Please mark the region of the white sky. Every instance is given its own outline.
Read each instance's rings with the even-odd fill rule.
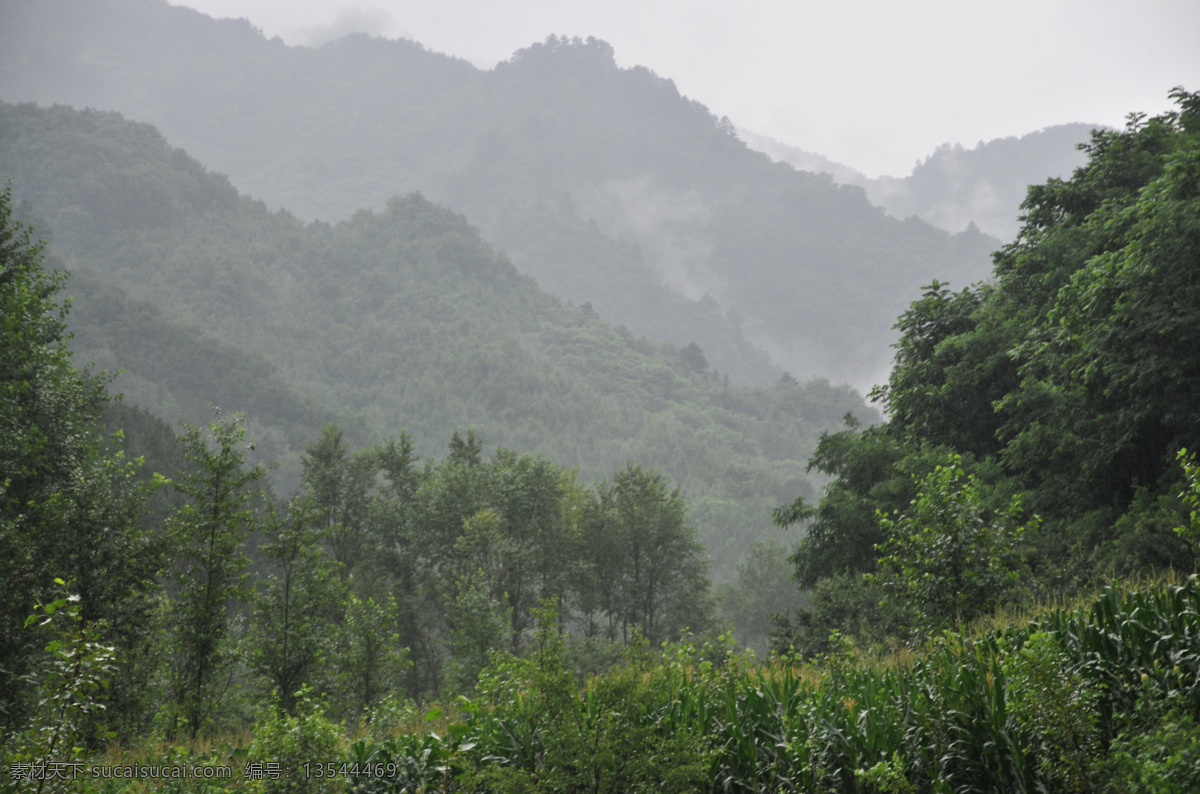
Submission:
[[[266,33],[294,44],[313,44],[353,31],[415,39],[430,49],[462,57],[486,69],[549,34],[602,38],[614,46],[620,66],[643,65],[674,81],[682,92],[742,126],[871,174],[905,175],[940,143],[974,143],[1074,121],[1122,126],[1129,111],[1160,112],[1168,107],[1167,91],[1176,84],[1200,91],[1200,0],[739,0],[358,0],[171,0],[217,17],[245,17]]]

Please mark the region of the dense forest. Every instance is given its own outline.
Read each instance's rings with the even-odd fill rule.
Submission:
[[[821,437],[807,466],[830,477],[819,500],[806,493],[774,509],[775,523],[806,526],[790,562],[809,603],[778,616],[769,660],[745,655],[721,629],[684,495],[656,470],[625,462],[589,484],[550,458],[499,447],[487,454],[474,431],[451,432],[446,456],[421,455],[407,432],[351,444],[337,424],[326,424],[305,443],[288,497],[272,494],[241,417],[224,412],[178,430],[110,398],[108,377],[75,367],[62,298],[71,280],[46,254],[83,257],[68,236],[43,249],[20,219],[40,212],[15,201],[17,179],[0,197],[0,424],[0,538],[4,748],[11,790],[138,791],[154,771],[159,791],[1000,791],[1191,792],[1200,782],[1200,586],[1193,575],[1200,546],[1200,463],[1196,462],[1200,280],[1200,95],[1174,89],[1176,111],[1094,134],[1074,175],[1029,187],[1020,234],[996,253],[994,279],[956,292],[934,281],[901,317],[891,378],[872,394],[887,419],[874,425],[855,417]],[[104,114],[9,105],[5,129],[54,122],[68,132],[104,124],[147,138],[216,197],[210,213],[178,222],[195,244],[214,228],[269,263],[235,221],[276,231],[275,243],[302,264],[305,250],[282,230],[333,238],[368,262],[372,245],[414,245],[429,256],[396,257],[369,292],[354,294],[350,254],[336,286],[352,292],[359,317],[394,298],[384,277],[397,262],[438,272],[473,263],[496,292],[528,284],[450,213],[414,196],[335,226],[303,223],[242,198],[147,128]],[[137,266],[145,249],[172,259],[170,220],[90,238],[99,273]],[[130,278],[188,322],[239,321],[236,290],[217,300],[199,291],[191,314],[148,268]],[[47,182],[35,182],[48,217],[87,216],[86,201],[63,208]],[[227,343],[209,348],[233,361],[264,360]],[[526,301],[581,315],[530,288]],[[264,280],[304,299],[299,281]],[[695,372],[682,383],[725,386]],[[20,137],[31,151],[53,136]],[[413,226],[444,235],[404,237]],[[296,395],[297,410],[324,410]],[[142,314],[177,327],[159,309]],[[153,201],[168,216],[183,205]]]
[[[486,460],[475,432],[451,435],[447,458],[421,464],[406,433],[352,453],[336,424],[327,425],[303,453],[301,491],[282,503],[264,488],[268,468],[247,462],[250,443],[240,417],[216,413],[207,427],[184,424],[178,436],[163,435],[161,421],[109,402],[105,378],[73,367],[63,309],[54,302],[66,275],[44,271],[41,248],[12,217],[8,190],[0,198],[0,245],[4,328],[4,484],[0,506],[5,587],[0,666],[6,671],[0,703],[7,729],[20,725],[43,708],[72,708],[76,704],[40,701],[30,683],[45,633],[62,629],[71,639],[47,646],[80,693],[105,680],[105,712],[57,713],[93,745],[110,731],[129,738],[155,727],[176,738],[236,725],[241,711],[225,697],[247,676],[261,678],[261,694],[276,692],[290,711],[302,685],[327,687],[351,719],[401,694],[414,702],[472,690],[491,650],[523,650],[537,604],[551,602],[581,639],[580,651],[604,659],[614,645],[676,637],[689,626],[704,630],[713,619],[707,566],[680,492],[655,471],[630,464],[590,488],[548,459],[498,449]],[[177,465],[169,479],[130,449]]]
[[[1134,115],[1125,131],[1097,131],[1087,146],[1088,161],[1071,178],[1029,188],[1021,234],[996,254],[995,280],[955,292],[936,281],[899,319],[900,339],[891,378],[871,395],[886,411],[888,422],[868,427],[855,422],[823,439],[809,465],[834,477],[818,506],[801,499],[775,513],[780,524],[812,519],[794,558],[800,585],[813,588],[814,606],[800,614],[792,636],[803,646],[820,647],[832,628],[859,627],[878,636],[935,629],[1022,600],[1078,591],[1108,576],[1195,567],[1194,546],[1173,530],[1187,522],[1186,507],[1176,498],[1184,487],[1185,448],[1195,447],[1200,418],[1193,409],[1198,362],[1196,170],[1200,99],[1176,88],[1177,112],[1149,119]]]
[[[452,431],[477,428],[487,445],[540,453],[579,468],[582,482],[598,480],[632,461],[659,468],[688,492],[691,516],[722,580],[730,580],[749,543],[786,538],[769,525],[769,510],[797,487],[816,494],[803,468],[822,431],[837,427],[848,412],[869,423],[876,415],[847,387],[782,378],[770,389],[739,388],[710,366],[698,345],[655,344],[605,322],[587,307],[568,306],[540,291],[459,216],[416,195],[392,201],[382,212],[362,212],[339,224],[303,223],[286,212],[271,212],[166,143],[158,131],[111,114],[0,103],[0,174],[10,179],[20,207],[53,236],[49,252],[75,273],[66,290],[76,299],[70,322],[80,360],[109,371],[124,370],[113,387],[161,418],[207,424],[209,403],[243,414],[258,447],[255,460],[282,463],[273,476],[284,494],[298,484],[301,452],[326,423],[337,419],[356,446],[405,429],[422,456],[439,455]]]
[[[990,251],[1001,242],[976,231],[950,235],[917,219],[898,221],[870,204],[864,191],[788,167],[747,148],[732,127],[646,68],[618,68],[611,46],[601,41],[548,38],[486,72],[408,41],[352,35],[313,50],[268,40],[244,21],[216,20],[160,0],[15,1],[0,6],[0,98],[119,111],[131,120],[153,123],[175,145],[231,179],[238,189],[307,220],[341,221],[363,208],[382,210],[391,196],[416,191],[463,214],[545,290],[655,341],[699,345],[711,364],[739,384],[770,386],[785,369],[802,381],[818,376],[864,389],[886,376],[892,321],[934,277],[962,286],[987,276]]]
[[[0,756],[0,792],[857,792],[1194,792],[1200,789],[1200,96],[1175,87],[1172,112],[1130,115],[1123,130],[1066,125],[973,148],[940,148],[902,181],[808,174],[747,148],[735,127],[645,68],[619,68],[608,43],[551,36],[487,71],[405,42],[351,35],[317,48],[290,47],[241,21],[217,21],[161,0],[0,1]],[[1009,240],[942,231],[980,213]]]

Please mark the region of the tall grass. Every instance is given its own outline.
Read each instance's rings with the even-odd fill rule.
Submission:
[[[418,725],[410,717],[392,722],[393,730],[345,738],[345,761],[359,768],[344,781],[347,792],[520,791],[907,792],[1200,791],[1200,587],[1194,579],[1107,586],[1088,603],[1056,606],[933,637],[918,651],[876,656],[860,652],[843,639],[822,659],[776,658],[756,664],[723,647],[676,645],[633,651],[622,664],[579,685],[565,658],[563,641],[548,615],[543,621],[537,652],[530,658],[497,656],[481,680],[479,699],[429,711]],[[142,748],[111,753],[108,763],[170,757],[172,753],[245,762],[244,738],[218,747]],[[226,790],[271,790],[267,785],[234,782]]]
[[[880,658],[860,654],[846,641],[824,659],[808,663],[787,657],[753,665],[734,655],[686,645],[669,647],[652,662],[640,659],[593,678],[579,691],[555,651],[531,660],[502,662],[494,672],[506,677],[507,692],[465,715],[456,735],[397,738],[458,775],[440,782],[451,789],[490,767],[524,770],[525,790],[548,790],[555,764],[600,765],[596,758],[557,756],[548,735],[571,728],[578,747],[612,744],[617,731],[648,731],[652,739],[624,749],[651,754],[674,736],[694,736],[707,775],[704,787],[716,791],[845,791],[1021,792],[1121,790],[1105,766],[1106,755],[1138,729],[1139,712],[1147,730],[1167,713],[1200,720],[1200,589],[1195,580],[1129,587],[1110,585],[1089,603],[1073,607],[1061,605],[971,631],[946,633],[930,639],[919,652]],[[619,719],[605,723],[604,711],[619,711]],[[496,789],[505,790],[503,776],[491,777]]]

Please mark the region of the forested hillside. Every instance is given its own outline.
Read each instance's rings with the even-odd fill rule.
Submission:
[[[738,388],[708,365],[699,349],[651,343],[539,291],[460,217],[416,195],[393,200],[379,213],[363,211],[338,225],[303,223],[287,213],[272,213],[167,143],[155,129],[108,114],[24,105],[0,105],[0,173],[54,239],[51,248],[68,268],[86,268],[66,289],[77,300],[71,321],[80,358],[107,369],[125,369],[114,388],[168,420],[206,421],[208,402],[246,413],[263,461],[282,460],[281,481],[285,494],[298,482],[298,453],[331,417],[342,417],[350,439],[358,445],[405,429],[423,456],[440,454],[454,429],[476,428],[488,445],[546,454],[579,467],[582,481],[600,479],[631,461],[660,468],[685,488],[701,538],[717,560],[717,575],[727,578],[749,541],[778,535],[768,525],[769,509],[798,487],[811,491],[803,467],[822,430],[837,426],[847,412],[869,419],[863,400],[847,388],[783,379],[770,390]]]
[[[1086,148],[1087,162],[1068,180],[1053,179],[1029,189],[1021,233],[997,254],[994,282],[955,291],[936,282],[898,320],[901,337],[891,378],[871,395],[886,411],[888,422],[868,428],[854,423],[823,438],[812,463],[834,478],[817,506],[800,500],[775,513],[780,524],[812,519],[793,559],[801,586],[814,590],[814,603],[781,642],[824,649],[831,628],[874,636],[924,636],[934,630],[1003,605],[1086,590],[1114,575],[1131,576],[1170,569],[1192,572],[1196,564],[1195,495],[1180,500],[1198,475],[1193,456],[1200,439],[1200,94],[1172,90],[1177,110],[1151,119],[1135,114],[1124,131],[1095,131]]]
[[[105,380],[74,367],[59,299],[67,275],[45,270],[45,251],[11,214],[11,188],[0,193],[0,582],[0,742],[6,791],[121,792],[661,792],[1192,792],[1200,789],[1200,481],[1200,279],[1200,95],[1176,89],[1177,110],[1092,135],[1086,164],[1071,177],[1030,188],[1022,233],[996,256],[996,281],[954,292],[935,282],[902,316],[893,375],[872,397],[887,407],[887,423],[867,427],[857,420],[822,438],[810,464],[833,477],[818,504],[798,499],[774,512],[779,524],[811,521],[792,563],[812,602],[778,625],[775,653],[765,662],[741,653],[712,623],[710,592],[682,494],[659,473],[629,463],[591,487],[545,456],[484,449],[474,432],[451,434],[448,455],[420,460],[404,432],[354,450],[336,425],[325,426],[303,450],[299,491],[285,502],[266,494],[240,419],[222,413],[173,437],[154,418],[107,402]],[[500,259],[468,258],[470,231],[445,211],[416,198],[391,203],[383,217],[407,232],[406,244],[442,252],[453,238],[458,257],[415,261],[458,272],[467,263],[510,301],[524,282]],[[249,211],[257,226],[331,235],[348,251],[364,231],[401,246],[365,212],[339,227],[304,226],[243,199],[164,144],[158,152],[218,197],[205,224]],[[91,126],[162,144],[154,130],[107,115],[25,106],[7,110],[6,129],[50,120],[73,135]],[[170,480],[148,474],[126,451],[140,447],[171,468]],[[124,232],[167,247],[171,223]],[[279,230],[274,240],[301,262],[304,248]]]
[[[4,761],[72,758],[116,738],[134,739],[156,729],[172,740],[237,726],[255,699],[294,712],[307,687],[319,686],[353,722],[386,704],[471,694],[492,653],[525,651],[538,607],[555,609],[580,637],[583,668],[603,664],[629,644],[663,641],[710,628],[713,607],[707,562],[681,492],[659,472],[630,463],[590,488],[547,457],[499,449],[487,457],[475,432],[452,433],[446,457],[422,462],[404,431],[353,451],[332,422],[314,433],[302,456],[301,488],[282,501],[264,489],[267,467],[246,460],[254,448],[240,417],[213,409],[207,426],[184,424],[176,435],[154,417],[110,400],[104,376],[77,370],[67,345],[66,306],[56,304],[68,274],[45,270],[43,246],[12,215],[11,189],[0,191],[0,422],[0,576],[6,585],[0,599],[0,752]],[[14,768],[5,789],[22,778]]]
[[[898,218],[916,215],[934,226],[956,233],[973,223],[988,234],[1007,240],[1015,236],[1020,228],[1019,216],[1028,185],[1041,183],[1050,178],[1067,178],[1087,157],[1078,147],[1087,141],[1092,126],[1078,123],[1053,126],[1021,136],[982,141],[971,149],[945,143],[921,161],[907,177],[871,177],[820,156],[753,133],[740,133],[753,148],[800,170],[831,174],[836,183],[864,187],[870,200]]]
[[[990,252],[998,241],[974,232],[952,237],[919,221],[898,222],[871,206],[863,192],[771,162],[738,141],[732,125],[680,94],[671,82],[643,68],[619,69],[605,42],[551,39],[523,50],[488,72],[423,49],[417,43],[351,36],[314,50],[267,40],[244,22],[217,21],[158,0],[86,0],[82,2],[8,2],[0,29],[0,98],[119,110],[131,119],[155,123],[169,139],[249,193],[305,219],[343,220],[362,207],[381,209],[390,197],[416,190],[463,213],[548,292],[594,308],[604,318],[655,340],[698,345],[711,363],[738,383],[772,384],[782,368],[802,379],[820,376],[865,387],[884,377],[893,319],[933,277],[964,286],[986,275]]]

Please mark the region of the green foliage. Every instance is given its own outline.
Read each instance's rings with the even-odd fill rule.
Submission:
[[[849,412],[868,421],[872,415],[852,389],[820,380],[755,390],[730,386],[727,377],[687,369],[678,347],[638,337],[543,293],[460,217],[415,194],[336,224],[305,224],[231,192],[228,182],[172,148],[153,129],[107,114],[4,104],[0,109],[0,171],[13,174],[15,195],[30,200],[55,228],[55,252],[82,274],[71,286],[80,308],[72,315],[76,349],[105,368],[125,370],[116,383],[130,400],[162,416],[207,424],[209,401],[245,416],[258,445],[256,460],[281,460],[273,485],[288,493],[302,481],[304,447],[335,418],[348,448],[407,431],[414,455],[435,456],[455,428],[487,428],[489,447],[526,450],[580,465],[579,480],[593,483],[633,460],[659,469],[683,486],[693,503],[698,536],[714,557],[713,576],[728,580],[749,543],[769,534],[768,508],[799,492],[812,497],[802,465],[820,433]],[[114,214],[111,197],[127,190],[160,197],[152,213],[139,198]],[[721,307],[703,309],[705,326],[723,322]],[[708,359],[729,344],[703,345]],[[662,304],[652,301],[646,316],[661,316]],[[580,253],[569,244],[557,263]],[[620,280],[600,278],[606,290]],[[733,359],[751,366],[749,354]]]
[[[685,502],[679,489],[670,490],[667,480],[658,472],[630,464],[616,474],[611,484],[601,484],[597,489],[597,501],[584,528],[585,556],[591,564],[591,577],[585,579],[581,599],[599,606],[588,620],[607,623],[608,636],[628,639],[633,629],[653,644],[678,634],[687,627],[701,632],[710,621],[711,607],[705,561],[693,527],[687,522]]]
[[[297,692],[289,709],[278,708],[265,720],[255,726],[247,757],[261,763],[277,763],[282,774],[277,778],[265,775],[253,790],[269,794],[331,794],[345,790],[344,779],[324,774],[324,765],[343,756],[343,730],[325,717],[322,704],[314,698],[310,687]]]
[[[1124,514],[1114,521],[1103,542],[1094,552],[1095,568],[1109,570],[1114,576],[1127,576],[1148,571],[1165,571],[1173,568],[1189,570],[1190,545],[1177,531],[1186,517],[1185,507],[1177,494],[1161,492],[1166,488],[1156,489],[1139,486]]]
[[[1095,683],[1080,674],[1065,652],[1056,635],[1040,631],[1028,637],[1022,648],[1007,657],[1004,668],[1007,691],[1007,708],[1019,731],[1024,733],[1030,746],[1037,749],[1041,774],[1056,787],[1074,791],[1092,790],[1096,782],[1095,761],[1101,754],[1100,714],[1098,710],[1100,695]]]
[[[36,611],[26,619],[25,628],[47,641],[42,669],[38,673],[38,705],[31,725],[23,732],[10,736],[4,753],[9,764],[35,764],[53,762],[80,762],[86,758],[88,749],[94,748],[105,736],[97,734],[97,718],[105,709],[104,696],[115,669],[115,648],[103,644],[100,635],[102,627],[85,622],[79,595],[70,592],[70,583],[55,578],[59,598],[37,606]],[[37,783],[37,792],[68,791],[67,781],[59,779],[43,780]]]
[[[427,709],[421,721],[406,707],[353,742],[323,716],[308,692],[301,696],[295,717],[278,710],[261,722],[250,750],[166,748],[155,752],[162,763],[202,763],[278,759],[293,770],[316,753],[358,764],[349,783],[361,792],[442,791],[589,791],[674,790],[846,792],[970,791],[1190,791],[1197,779],[1195,712],[1200,701],[1200,658],[1194,640],[1200,633],[1200,583],[1194,578],[1182,584],[1163,583],[1142,589],[1111,587],[1081,607],[1045,610],[972,636],[948,631],[902,657],[874,658],[844,637],[831,638],[829,654],[811,664],[790,655],[751,667],[728,644],[632,646],[620,664],[581,683],[568,665],[567,641],[549,608],[541,611],[533,654],[525,658],[497,652],[481,680],[478,699]],[[227,791],[304,784],[293,777],[213,787],[195,780],[195,790]],[[333,776],[307,780],[308,785],[345,785],[335,767]]]
[[[813,518],[793,558],[802,587],[816,587],[822,579],[858,572],[872,573],[889,557],[879,575],[909,582],[936,627],[957,614],[978,614],[1014,594],[1003,582],[1020,567],[1001,558],[1018,547],[1002,536],[1020,524],[1010,508],[1018,502],[1041,520],[1028,526],[1019,547],[1029,564],[1020,591],[1045,595],[1071,593],[1098,585],[1106,574],[1193,569],[1197,549],[1187,530],[1178,534],[1180,477],[1172,461],[1200,432],[1196,390],[1200,324],[1195,280],[1200,150],[1200,99],[1180,88],[1170,91],[1178,109],[1151,119],[1135,114],[1124,131],[1096,131],[1084,149],[1088,161],[1070,177],[1030,187],[1019,237],[995,255],[995,280],[954,293],[937,281],[899,318],[896,360],[888,383],[871,394],[888,409],[888,424],[823,436],[809,465],[835,477],[812,512],[800,501],[777,513],[780,520]],[[953,540],[968,525],[996,527],[997,556],[981,553],[973,565],[944,559],[977,544],[982,553],[994,542],[986,532],[962,545]],[[967,480],[930,486],[920,498],[913,488],[949,456],[959,455]],[[894,628],[868,615],[874,635]],[[873,528],[865,516],[877,509],[886,517]],[[824,602],[852,617],[842,598]],[[814,613],[811,625],[822,626],[823,616]],[[913,564],[928,555],[930,565]]]
[[[864,428],[856,418],[848,414],[845,418],[846,429],[836,433],[824,433],[807,467],[814,470],[835,478],[826,486],[823,498],[815,508],[805,504],[802,497],[790,506],[776,509],[772,517],[777,525],[784,526],[811,519],[791,558],[796,568],[796,578],[802,588],[811,588],[822,578],[844,574],[868,572],[875,567],[875,547],[885,540],[876,517],[876,511],[901,509],[913,496],[913,480],[903,472],[907,469],[921,471],[921,455],[914,463],[904,460],[906,450],[879,427]]]
[[[820,656],[831,652],[830,638],[844,634],[880,643],[890,631],[894,636],[911,625],[911,614],[901,605],[888,600],[877,580],[868,579],[862,574],[841,574],[822,578],[811,589],[803,593],[804,603],[790,614],[784,613],[773,615],[770,642],[773,651],[780,654],[796,653],[806,657]]]
[[[348,448],[337,425],[324,426],[319,437],[308,446],[302,459],[303,472],[302,482],[310,500],[313,512],[343,579],[352,575],[363,561],[367,551],[368,492],[379,468],[372,449],[361,450],[351,459],[347,459]]]
[[[326,558],[320,544],[325,534],[319,526],[320,516],[310,498],[301,496],[290,503],[285,517],[280,517],[275,506],[270,506],[261,527],[264,541],[259,551],[272,565],[257,580],[247,641],[249,666],[267,680],[279,699],[279,707],[289,714],[294,714],[296,696],[302,685],[325,680],[334,629],[343,616],[345,590],[338,578],[339,564]]]
[[[386,598],[379,602],[370,597],[362,599],[351,593],[345,605],[345,619],[339,630],[334,654],[335,659],[334,672],[336,689],[339,694],[341,712],[355,721],[364,719],[387,698],[395,696],[400,687],[405,668],[409,666],[408,650],[400,645],[400,638],[395,629],[398,623],[398,607],[394,598]]]
[[[487,665],[492,651],[511,646],[509,627],[509,609],[491,596],[484,571],[478,570],[474,575],[464,576],[455,583],[453,604],[447,615],[450,626],[449,648],[452,655],[449,674],[457,691],[471,694],[481,672]]]
[[[537,650],[530,659],[501,655],[481,679],[480,698],[458,713],[430,712],[428,729],[355,749],[355,757],[385,759],[397,768],[406,784],[501,791],[633,790],[678,785],[681,790],[855,792],[967,791],[1183,791],[1194,777],[1194,734],[1190,714],[1195,702],[1200,588],[1194,579],[1183,585],[1165,585],[1141,591],[1110,587],[1092,603],[1076,609],[1052,609],[974,637],[947,631],[904,659],[872,660],[844,637],[832,638],[829,654],[811,666],[789,656],[749,667],[726,649],[668,645],[658,653],[636,647],[622,664],[579,685],[565,663],[565,645],[551,621],[540,624]],[[371,790],[404,790],[380,781]]]
[[[1097,134],[1088,148],[1090,161],[1070,182],[1030,190],[1028,230],[996,260],[1004,306],[1022,300],[1028,307],[1020,317],[1017,357],[1024,381],[998,405],[1008,422],[1003,432],[1010,438],[1006,458],[1023,473],[1037,467],[1048,475],[1039,497],[1076,509],[1097,501],[1122,507],[1132,497],[1135,485],[1158,486],[1178,448],[1200,432],[1200,418],[1190,408],[1199,315],[1180,307],[1194,306],[1194,216],[1199,196],[1193,174],[1200,160],[1200,142],[1193,120],[1200,109],[1195,97],[1178,88],[1171,93],[1181,109],[1150,120],[1133,117],[1125,132]]]
[[[452,723],[446,736],[434,731],[402,734],[382,741],[360,740],[351,745],[350,762],[359,765],[360,774],[351,779],[355,791],[367,794],[405,794],[416,791],[441,791],[452,792],[460,789],[455,780],[456,773],[462,773],[461,760],[457,756],[458,749],[471,750],[473,743],[461,739],[467,732],[464,725]]]
[[[107,622],[108,640],[121,649],[120,673],[113,676],[113,723],[123,729],[140,726],[146,704],[136,661],[153,629],[151,618],[163,550],[161,534],[140,527],[141,513],[149,487],[138,481],[138,464],[117,451],[105,452],[99,423],[106,403],[105,378],[81,373],[73,366],[65,323],[67,305],[56,302],[67,275],[47,272],[41,245],[34,242],[30,230],[13,220],[10,189],[0,192],[0,429],[0,579],[5,583],[0,601],[0,726],[11,728],[22,723],[32,707],[31,673],[40,650],[23,621],[37,603],[55,600],[47,586],[56,576],[71,580],[82,605],[82,618],[88,625]]]
[[[949,447],[980,458],[997,453],[999,447],[996,435],[1001,422],[992,405],[1018,384],[1016,366],[1008,354],[1010,345],[1006,327],[994,328],[992,322],[980,318],[992,291],[985,285],[952,294],[947,285],[935,280],[898,320],[895,327],[901,333],[889,382],[872,390],[871,399],[887,406],[889,436],[917,445]]]
[[[879,545],[879,572],[866,575],[881,586],[886,597],[893,598],[913,611],[914,626],[922,633],[945,626],[952,621],[967,622],[1013,600],[1023,565],[1019,547],[1027,528],[1019,524],[1023,512],[1015,498],[1004,512],[989,516],[978,479],[963,472],[961,456],[953,455],[918,482],[918,495],[905,512],[878,516],[886,541]]]
[[[173,704],[168,729],[173,735],[181,725],[193,739],[220,717],[218,709],[232,684],[237,655],[232,639],[230,606],[248,597],[243,545],[248,532],[257,528],[257,518],[248,503],[261,495],[252,488],[267,472],[262,466],[245,469],[246,442],[240,415],[228,420],[219,416],[205,429],[188,425],[179,437],[191,468],[173,482],[173,486],[190,500],[172,515],[168,528],[178,544],[180,556],[172,572],[176,591],[169,608],[170,669],[169,684]]]
[[[786,549],[776,542],[753,544],[738,567],[738,575],[734,582],[718,589],[719,612],[735,628],[735,633],[741,645],[764,655],[767,649],[767,640],[772,630],[772,616],[784,616],[800,605],[800,594],[793,579],[794,569],[788,560]]]
[[[706,762],[703,740],[694,727],[674,720],[672,711],[660,712],[659,692],[663,679],[635,664],[619,668],[589,682],[583,693],[566,663],[564,646],[552,608],[540,611],[537,647],[531,659],[501,658],[480,679],[480,695],[487,711],[478,712],[472,738],[477,744],[476,756],[486,763],[464,782],[500,792],[537,791],[692,791],[705,780]]]
[[[867,791],[883,794],[911,794],[916,790],[908,778],[906,765],[903,757],[897,750],[889,760],[881,761],[868,769],[864,770],[855,770],[855,775],[857,779],[867,786]]]
[[[1172,713],[1165,716],[1159,724],[1149,731],[1120,735],[1113,742],[1108,755],[1101,767],[1106,782],[1097,790],[1113,794],[1186,794],[1200,786],[1200,728],[1189,714]]]
[[[1176,458],[1184,470],[1187,488],[1179,496],[1188,515],[1188,522],[1186,526],[1175,528],[1175,532],[1188,543],[1192,544],[1193,548],[1200,546],[1200,464],[1197,464],[1194,454],[1189,452],[1186,448],[1181,448]]]

